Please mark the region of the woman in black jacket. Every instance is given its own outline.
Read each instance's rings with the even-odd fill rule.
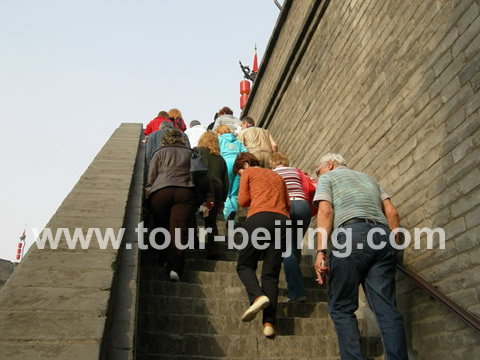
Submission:
[[[208,233],[207,252],[207,258],[210,260],[216,260],[220,257],[214,241],[214,236],[218,235],[217,220],[217,216],[219,211],[223,210],[224,203],[227,197],[229,185],[228,172],[226,162],[220,154],[219,145],[217,134],[211,131],[204,132],[199,140],[198,145],[195,149],[201,154],[202,159],[208,168],[208,173],[212,183],[215,197],[213,206],[204,217],[206,229],[211,227],[212,231]]]
[[[145,190],[147,199],[149,200],[158,224],[167,231],[166,238],[171,238],[167,250],[167,273],[171,281],[179,281],[184,265],[184,249],[188,243],[193,242],[193,237],[189,240],[188,233],[189,225],[198,205],[195,187],[190,174],[190,162],[192,154],[192,150],[185,146],[182,133],[175,129],[167,129],[162,137],[160,149],[155,152],[150,163]],[[178,232],[179,238],[175,239]]]

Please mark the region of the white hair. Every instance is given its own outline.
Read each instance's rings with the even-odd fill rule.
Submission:
[[[329,161],[334,162],[332,163],[336,166],[347,166],[346,161],[340,154],[334,153],[327,153],[320,158],[319,165],[326,163]]]

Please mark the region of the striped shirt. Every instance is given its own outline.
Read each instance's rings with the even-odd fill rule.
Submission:
[[[302,187],[301,183],[300,176],[296,168],[290,167],[279,166],[274,169],[274,171],[284,178],[290,198],[294,197],[302,199],[307,200]]]
[[[388,223],[382,209],[382,201],[389,198],[389,197],[380,186],[377,181],[365,173],[357,172],[342,166],[327,172],[319,177],[316,192],[314,198],[314,202],[318,207],[318,202],[324,200],[330,202],[334,211],[334,228],[338,228],[343,223],[353,218],[366,218],[387,225]]]

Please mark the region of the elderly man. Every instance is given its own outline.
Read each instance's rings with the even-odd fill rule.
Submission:
[[[278,147],[269,131],[263,128],[255,127],[255,123],[253,119],[249,117],[242,118],[242,131],[239,133],[237,138],[243,143],[250,153],[254,154],[260,162],[260,166],[264,168],[271,168],[271,158],[273,153],[278,151]]]
[[[319,230],[315,266],[318,283],[323,284],[325,275],[329,271],[329,288],[328,311],[335,325],[342,359],[365,359],[361,351],[359,330],[355,313],[358,307],[358,292],[361,283],[369,304],[376,315],[384,344],[386,359],[408,359],[402,316],[396,308],[395,291],[395,279],[397,252],[389,241],[390,231],[399,227],[399,216],[389,197],[383,190],[375,179],[366,174],[348,169],[342,155],[328,153],[320,159],[320,163],[317,169],[318,183],[314,201],[318,205],[317,226]],[[329,266],[326,262],[327,239],[332,235],[332,252],[329,258]]]

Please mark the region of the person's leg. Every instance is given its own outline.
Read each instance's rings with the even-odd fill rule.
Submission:
[[[185,246],[188,241],[188,229],[191,217],[194,216],[195,208],[195,194],[193,188],[184,188],[180,187],[176,188],[172,187],[173,197],[173,204],[170,213],[170,222],[169,227],[171,238],[171,245],[169,248],[169,254],[167,266],[167,271],[174,270],[180,275],[183,271],[185,259],[184,258],[184,250],[178,248],[175,243],[178,242]],[[180,232],[180,237],[177,241],[176,232]]]
[[[154,228],[162,228],[169,232],[170,215],[170,211],[173,201],[173,194],[170,188],[166,188],[157,191],[151,196],[150,201],[154,219]],[[174,245],[170,242],[165,250],[161,250],[159,256],[159,260],[162,265],[166,262],[168,265],[168,260],[172,250],[170,247]],[[168,239],[162,232],[158,232],[153,240],[156,244],[161,245],[165,243]]]
[[[265,294],[259,284],[256,274],[257,265],[262,251],[255,248],[250,240],[250,237],[253,232],[261,223],[261,213],[258,213],[251,216],[245,221],[244,228],[248,235],[249,239],[245,248],[240,250],[236,267],[238,275],[245,287],[251,304],[253,303],[255,299]]]
[[[340,246],[330,254],[329,263],[329,287],[328,310],[336,329],[340,352],[342,359],[364,359],[361,349],[361,338],[355,313],[358,308],[358,290],[368,269],[368,265],[371,260],[371,254],[364,252],[358,244],[362,243],[363,250],[365,247],[368,229],[368,225],[363,223],[350,225],[352,232],[352,236],[349,240],[345,234],[338,234],[336,243]],[[343,250],[340,247],[346,246]]]
[[[216,197],[214,204],[215,204],[204,219],[205,224],[205,228],[210,228],[213,230],[207,234],[207,242],[206,246],[207,250],[207,259],[217,260],[219,255],[218,247],[214,240],[215,236],[218,236],[217,217],[220,205],[222,201],[221,197]],[[215,194],[220,194],[222,190],[215,184],[214,186]]]
[[[306,296],[303,277],[300,269],[301,253],[301,244],[305,230],[308,226],[310,218],[310,209],[307,201],[303,200],[295,200],[291,202],[290,217],[292,222],[291,231],[291,236],[287,236],[286,243],[287,241],[287,256],[283,258],[283,263],[288,289],[288,296],[289,300],[294,300],[298,298]],[[302,225],[298,226],[298,221],[302,221]]]
[[[234,162],[236,157],[229,156],[224,158],[226,163],[227,167],[229,182],[229,187],[228,192],[223,211],[225,219],[227,219],[233,211],[237,212],[238,202],[238,197],[239,177],[233,172],[233,168]]]
[[[265,212],[263,220],[263,225],[269,232],[271,239],[269,246],[264,252],[264,257],[261,277],[262,289],[264,293],[270,300],[270,305],[263,310],[263,323],[268,322],[275,325],[278,297],[278,289],[279,275],[281,270],[282,258],[282,253],[285,249],[286,225],[287,217],[281,214]],[[275,239],[276,234],[280,234],[280,239]]]
[[[377,234],[374,234],[374,244],[382,242],[386,244],[385,248],[376,251],[375,261],[367,273],[363,286],[369,304],[376,316],[382,336],[386,355],[386,359],[408,360],[407,348],[402,316],[396,307],[395,288],[396,260],[396,250],[392,248],[388,241],[388,237]],[[388,235],[388,230],[384,228],[386,230]]]

